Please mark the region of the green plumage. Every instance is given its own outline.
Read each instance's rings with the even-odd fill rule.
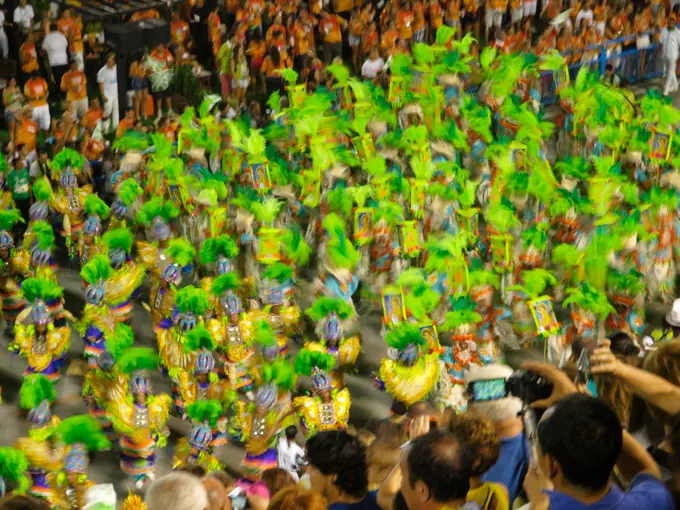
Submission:
[[[97,195],[91,194],[86,197],[84,206],[85,212],[89,215],[95,215],[103,219],[107,219],[109,215],[109,206],[100,198]]]
[[[31,277],[22,282],[21,287],[24,298],[31,303],[33,303],[39,298],[44,301],[51,301],[62,297],[63,293],[63,288],[51,281],[43,278]]]
[[[50,168],[58,173],[68,167],[74,169],[81,169],[87,160],[78,152],[69,148],[64,148],[53,158],[50,164]]]
[[[213,285],[211,290],[212,294],[216,296],[220,296],[228,291],[233,291],[237,290],[240,286],[241,282],[239,275],[233,271],[219,276],[213,281]]]
[[[286,257],[293,262],[296,266],[303,267],[308,264],[312,249],[306,241],[298,225],[290,225],[284,231],[282,237],[282,248]]]
[[[220,255],[228,259],[231,259],[237,256],[239,252],[239,248],[230,236],[226,234],[224,234],[214,238],[209,238],[204,241],[199,253],[200,262],[205,265],[215,263]]]
[[[123,153],[130,151],[144,151],[149,147],[150,143],[149,137],[145,133],[134,131],[129,131],[116,140],[113,144],[113,148],[118,150]]]
[[[254,325],[254,337],[255,343],[259,345],[263,350],[276,345],[276,338],[270,325],[266,321],[262,320],[258,320]]]
[[[145,370],[157,370],[160,363],[160,358],[157,351],[153,348],[131,347],[120,352],[118,357],[116,363],[120,372],[129,374],[136,371]]]
[[[465,325],[476,325],[480,323],[482,319],[481,315],[475,311],[476,304],[472,300],[468,294],[451,298],[452,307],[452,311],[446,314],[444,323],[439,327],[443,331],[447,331],[454,330],[459,327]]]
[[[22,385],[20,389],[20,398],[19,405],[21,409],[29,410],[37,408],[40,403],[46,400],[51,403],[55,401],[56,397],[56,393],[52,382],[45,376],[41,374],[31,374],[24,377]]]
[[[193,245],[185,239],[181,238],[179,239],[174,239],[170,241],[165,251],[165,255],[175,263],[183,267],[192,264],[196,256],[196,251]]]
[[[52,187],[49,181],[45,176],[36,180],[32,186],[32,190],[36,201],[47,201],[51,199],[53,195]]]
[[[202,289],[192,286],[188,286],[181,289],[177,292],[175,305],[177,309],[180,313],[186,313],[190,312],[197,316],[201,316],[205,314],[208,309],[210,304],[208,294]]]
[[[124,351],[132,347],[134,343],[134,333],[131,327],[125,324],[119,324],[116,325],[113,334],[105,338],[105,345],[108,352],[110,353],[114,360],[117,360]]]
[[[557,280],[549,271],[542,269],[531,269],[533,270],[522,271],[520,274],[523,285],[514,285],[507,288],[508,291],[519,291],[524,293],[530,299],[536,299],[544,292],[548,284],[553,285],[557,284]]]
[[[130,230],[126,228],[115,228],[117,229],[110,230],[103,235],[103,241],[109,251],[112,250],[120,249],[129,254],[131,251],[134,240],[134,236]]]
[[[402,325],[390,331],[386,334],[384,339],[388,346],[401,351],[405,349],[410,345],[414,345],[418,347],[426,345],[426,340],[417,326],[410,324],[402,324]]]
[[[25,494],[29,488],[31,483],[27,475],[29,467],[29,462],[24,452],[16,448],[6,446],[0,448],[0,479],[11,484],[15,485],[14,494]]]
[[[53,246],[55,238],[52,226],[44,220],[38,220],[32,224],[31,232],[35,237],[39,249],[44,250],[48,250]]]
[[[288,360],[277,360],[271,363],[265,364],[261,367],[261,378],[264,383],[268,383],[273,382],[278,388],[290,391],[294,389],[297,383],[295,369]]]
[[[103,432],[100,423],[94,418],[88,415],[77,415],[64,419],[56,428],[55,433],[66,445],[83,444],[89,452],[111,449],[111,443],[107,438]]]
[[[205,349],[209,351],[214,350],[216,345],[215,341],[210,333],[204,325],[200,324],[185,334],[186,340],[184,347],[185,352],[195,352],[201,349]]]
[[[194,402],[186,406],[186,415],[195,423],[207,423],[211,428],[215,428],[219,419],[222,417],[223,411],[223,407],[219,401],[213,399]]]
[[[293,269],[289,266],[280,262],[278,262],[267,266],[261,275],[261,279],[275,281],[279,283],[283,283],[289,280],[293,277]]]
[[[127,180],[123,181],[120,185],[118,189],[118,198],[124,205],[129,207],[139,196],[143,194],[143,190],[141,186],[132,178],[128,178]]]
[[[105,255],[95,255],[83,266],[80,272],[81,278],[89,284],[95,284],[101,281],[105,281],[114,273],[110,263],[109,258]]]
[[[0,211],[0,230],[4,231],[11,232],[15,224],[19,221],[24,222],[20,212],[16,209],[11,209],[7,210]]]
[[[137,215],[137,221],[146,227],[150,226],[155,217],[159,217],[166,222],[170,222],[171,220],[179,215],[179,209],[171,202],[164,202],[162,198],[158,197],[153,198],[143,205]]]
[[[563,307],[568,307],[572,304],[593,313],[597,319],[602,320],[606,319],[611,313],[616,313],[615,309],[609,302],[605,294],[597,290],[586,282],[577,288],[570,288],[565,291],[567,295],[566,299],[562,302]]]
[[[330,213],[323,220],[322,225],[329,234],[329,239],[327,245],[327,252],[333,264],[336,268],[343,268],[350,269],[356,266],[360,258],[359,253],[345,234],[345,223],[337,214]]]
[[[335,312],[339,319],[345,320],[355,315],[354,309],[344,301],[339,299],[323,296],[318,298],[312,306],[305,311],[305,314],[309,316],[315,322],[319,321],[327,317],[330,313]]]
[[[298,353],[295,359],[294,367],[296,374],[307,376],[311,376],[315,369],[323,371],[329,371],[335,366],[336,360],[332,355],[317,351],[314,351],[303,348]]]
[[[251,203],[251,210],[256,219],[262,224],[270,226],[271,225],[283,206],[284,203],[274,198],[267,198],[260,202],[256,201]]]

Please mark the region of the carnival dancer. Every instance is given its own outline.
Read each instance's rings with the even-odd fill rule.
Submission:
[[[111,217],[109,229],[120,227],[126,227],[130,224],[134,223],[134,216],[135,210],[140,198],[143,194],[143,189],[134,179],[128,178],[120,184],[116,192],[116,197],[111,206]]]
[[[345,335],[345,325],[355,322],[355,310],[344,301],[323,296],[318,298],[312,306],[305,311],[306,315],[315,322],[315,333],[319,340],[305,343],[305,349],[315,350],[332,355],[336,360],[331,375],[334,390],[341,390],[344,386],[344,374],[346,370],[353,368],[360,352],[360,340],[358,335]]]
[[[469,274],[470,288],[470,297],[475,303],[475,312],[481,315],[481,320],[477,327],[475,342],[477,346],[477,353],[479,361],[484,365],[499,361],[501,354],[499,342],[504,340],[500,324],[511,316],[510,312],[506,307],[497,305],[494,299],[500,284],[498,276],[493,272],[480,267],[473,267]],[[505,330],[505,335],[509,334]]]
[[[186,411],[193,424],[192,428],[188,436],[179,440],[175,450],[175,454],[173,458],[173,469],[195,466],[200,466],[208,473],[222,469],[222,464],[212,455],[213,447],[217,445],[213,444],[213,431],[216,427],[218,421],[222,417],[223,411],[221,404],[215,400],[201,400],[188,405]]]
[[[607,318],[606,327],[608,332],[623,332],[630,336],[633,340],[639,343],[645,326],[643,301],[645,288],[643,275],[635,270],[630,270],[624,273],[611,268],[607,276],[607,295],[610,302],[616,311]]]
[[[26,304],[19,287],[23,278],[28,277],[29,267],[29,255],[27,251],[15,247],[12,234],[13,228],[17,221],[22,221],[19,213],[15,208],[7,211],[0,211],[0,296],[2,300],[2,310],[5,323],[5,334],[12,338],[14,334],[14,325],[17,317]]]
[[[147,229],[146,236],[151,241],[138,241],[137,245],[140,258],[142,262],[152,274],[152,284],[157,284],[161,273],[165,267],[163,263],[163,253],[173,235],[170,222],[179,215],[179,209],[171,202],[165,202],[159,197],[154,197],[144,204],[136,215],[136,222]]]
[[[103,200],[96,195],[91,194],[86,197],[84,205],[84,209],[86,216],[81,234],[78,241],[77,250],[80,266],[84,265],[94,256],[103,252],[101,240],[101,236],[103,232],[102,220],[106,220],[109,215],[109,208]]]
[[[164,446],[169,433],[166,424],[172,399],[167,394],[151,395],[151,382],[145,370],[156,370],[161,360],[153,349],[132,347],[119,353],[116,361],[117,379],[108,391],[108,410],[111,414],[114,427],[122,436],[120,440],[121,452],[121,469],[128,475],[133,477],[136,486],[140,488],[153,479],[156,463],[155,448]]]
[[[351,402],[349,390],[345,387],[338,390],[333,390],[332,380],[329,373],[335,365],[335,358],[329,354],[303,349],[298,352],[295,361],[295,372],[301,375],[311,377],[312,389],[312,395],[296,397],[293,401],[293,406],[299,418],[306,437],[310,437],[320,431],[343,429],[347,427]]]
[[[55,500],[54,507],[61,510],[79,510],[85,506],[85,492],[95,484],[88,478],[89,454],[94,452],[111,449],[111,444],[102,431],[100,424],[89,415],[76,415],[66,419],[57,425],[55,433],[61,442],[68,448],[63,461],[63,471],[56,473],[51,473],[51,483],[55,490]]]
[[[22,451],[16,448],[6,446],[0,448],[0,498],[4,498],[8,493],[8,484],[14,488],[11,494],[17,494],[24,495],[30,486],[30,479],[27,474],[29,467],[28,459]]]
[[[27,230],[30,231],[33,222],[39,220],[46,220],[49,218],[53,203],[54,196],[52,186],[47,177],[43,176],[35,180],[32,187],[32,191],[34,196],[34,200],[29,209],[29,222],[27,226]]]
[[[63,462],[67,449],[61,442],[57,441],[55,430],[60,421],[57,417],[52,415],[51,406],[56,397],[53,385],[46,377],[40,374],[35,374],[26,377],[20,390],[20,407],[28,412],[27,418],[31,426],[27,436],[18,438],[15,443],[15,447],[24,453],[28,461],[29,466],[27,472],[31,480],[29,495],[46,501],[51,505],[55,500],[54,488],[48,479],[48,475],[59,472],[63,467]]]
[[[43,220],[37,220],[32,224],[31,229],[24,237],[23,248],[29,252],[30,256],[29,272],[30,276],[48,279],[57,284],[56,271],[58,267],[53,255],[54,241],[55,239],[52,226]]]
[[[30,306],[18,316],[15,326],[15,345],[19,354],[27,360],[28,365],[25,375],[37,373],[44,375],[54,383],[59,380],[61,367],[70,344],[70,329],[67,325],[59,326],[55,325],[55,319],[49,308],[51,304],[60,303],[63,295],[63,289],[49,280],[38,278],[29,278],[22,283],[22,292]]]
[[[299,334],[300,309],[296,306],[289,304],[287,298],[293,285],[293,268],[282,263],[278,262],[266,267],[261,274],[261,285],[260,296],[266,307],[263,314],[258,312],[250,312],[249,316],[263,317],[270,325],[276,337],[282,356],[286,356],[289,347],[288,340],[291,336]]]
[[[102,240],[111,264],[113,271],[105,283],[106,297],[111,312],[117,322],[126,323],[130,320],[133,307],[132,300],[138,295],[145,276],[144,267],[132,258],[131,253],[134,239],[132,233],[126,228],[109,229],[104,235]]]
[[[218,236],[209,238],[201,245],[199,256],[199,261],[202,267],[201,287],[211,293],[215,278],[234,271],[239,251],[238,247],[229,234],[223,234]],[[213,292],[211,298],[211,308],[210,313],[212,316],[221,317],[224,313],[223,307],[218,302],[221,295]]]

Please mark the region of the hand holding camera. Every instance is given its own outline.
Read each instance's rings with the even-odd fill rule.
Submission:
[[[542,396],[546,394],[548,388],[552,385],[552,389],[547,397],[539,398],[535,400],[527,399],[517,395],[528,403],[531,408],[548,408],[564,397],[569,394],[578,392],[577,388],[565,373],[555,366],[539,362],[525,362],[521,367],[529,373],[539,377],[542,381],[538,383],[544,392]]]

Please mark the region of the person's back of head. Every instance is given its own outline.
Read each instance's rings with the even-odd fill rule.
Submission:
[[[228,496],[226,489],[220,480],[210,475],[206,475],[202,480],[203,485],[207,492],[210,510],[222,510],[226,505]]]
[[[409,508],[422,510],[437,509],[446,504],[455,505],[465,501],[469,488],[470,470],[472,463],[472,458],[466,445],[451,433],[441,430],[435,430],[412,441],[400,461],[402,473],[402,480],[401,491],[407,503]]]
[[[145,502],[147,506],[147,510],[206,510],[209,506],[208,494],[201,480],[197,477],[188,473],[179,471],[175,471],[160,478],[153,482],[149,487],[145,496]]]
[[[603,490],[608,486],[610,476],[621,451],[623,436],[621,424],[616,415],[606,404],[590,396],[582,394],[576,394],[565,397],[545,412],[537,428],[537,435],[539,447],[539,464],[543,473],[547,475],[558,492],[561,488],[568,487],[590,494]]]
[[[450,415],[446,423],[442,424],[444,429],[454,435],[467,446],[472,456],[471,477],[479,477],[488,471],[498,460],[500,453],[500,439],[496,433],[494,426],[490,421],[467,414],[456,414]]]
[[[296,486],[284,488],[271,499],[267,510],[326,510],[327,506],[326,501],[322,495],[317,492],[310,491]]]
[[[8,496],[0,499],[0,510],[49,510],[50,506],[43,500],[28,496],[22,495],[14,495],[12,496]]]
[[[291,425],[285,429],[285,434],[286,438],[290,441],[294,441],[297,435],[298,430],[296,426],[295,425]]]
[[[272,497],[283,489],[292,485],[296,485],[296,481],[290,473],[284,469],[278,468],[270,468],[262,472],[261,480],[267,487],[269,489],[270,497]]]
[[[381,484],[394,466],[398,463],[401,453],[401,443],[389,437],[379,437],[369,445],[366,452],[367,456],[368,472],[369,490],[376,488],[375,486]]]

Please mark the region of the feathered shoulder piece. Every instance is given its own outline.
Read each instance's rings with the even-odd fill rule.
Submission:
[[[223,408],[221,403],[217,400],[212,399],[193,402],[186,407],[186,415],[195,423],[207,423],[213,428],[215,428],[223,413]]]
[[[105,342],[106,348],[115,361],[119,358],[123,352],[132,347],[134,343],[134,333],[131,327],[125,324],[120,323],[116,325],[113,335],[106,336]]]
[[[478,268],[469,272],[469,279],[470,287],[481,286],[489,285],[496,289],[500,288],[500,280],[498,274],[492,271],[482,268]]]
[[[553,285],[557,284],[557,279],[549,271],[540,268],[520,272],[520,275],[523,285],[515,285],[508,287],[508,291],[519,291],[524,293],[530,299],[536,299],[543,293],[548,285]]]
[[[20,400],[19,404],[21,409],[28,410],[37,408],[40,403],[44,401],[50,402],[54,402],[56,398],[56,393],[52,382],[45,376],[41,374],[31,374],[24,377],[22,385],[20,389]]]
[[[11,232],[15,224],[20,221],[24,222],[20,212],[17,209],[1,210],[0,213],[0,230],[4,231]]]
[[[425,346],[427,342],[419,328],[414,325],[406,323],[388,332],[385,336],[385,341],[389,347],[391,347],[400,351],[405,349],[411,345],[418,347]]]
[[[311,376],[315,370],[328,371],[334,367],[336,362],[335,358],[331,355],[319,351],[315,351],[303,348],[298,353],[295,359],[294,367],[296,374],[307,376]]]
[[[266,321],[262,320],[258,320],[254,326],[254,339],[255,343],[259,345],[262,350],[275,346],[277,344],[276,339],[273,331],[271,327]]]
[[[46,177],[41,177],[35,181],[32,187],[33,194],[37,202],[46,201],[50,200],[53,196],[53,192],[51,184]]]
[[[289,226],[284,230],[282,238],[282,245],[285,256],[298,266],[306,266],[309,261],[312,250],[307,242],[306,242],[298,225],[293,225]]]
[[[226,234],[213,238],[209,238],[205,240],[200,250],[199,256],[201,263],[205,265],[215,263],[220,255],[228,259],[231,259],[237,256],[239,252],[239,248],[230,236]]]
[[[158,197],[153,198],[143,205],[137,215],[137,221],[145,226],[150,226],[155,217],[159,217],[166,222],[168,222],[179,215],[179,210],[171,201],[164,202],[162,198]]]
[[[106,255],[94,255],[82,268],[80,274],[81,278],[86,282],[91,285],[95,284],[100,281],[105,281],[112,275],[113,271],[109,259]]]
[[[250,203],[251,211],[260,224],[270,226],[276,218],[283,206],[283,202],[275,198],[269,197],[260,202],[256,201]]]
[[[63,293],[63,289],[55,283],[50,280],[44,278],[32,277],[23,281],[21,287],[24,298],[31,303],[33,303],[39,298],[45,302],[54,300],[62,297]]]
[[[27,474],[29,467],[29,462],[23,451],[12,447],[0,447],[0,481],[14,485],[13,494],[25,494],[31,484]],[[5,494],[3,489],[0,494]]]
[[[209,307],[209,296],[203,289],[192,286],[188,286],[181,289],[177,292],[175,305],[180,313],[186,313],[190,312],[197,316],[201,316],[205,314]]]
[[[213,280],[213,284],[211,290],[212,294],[216,296],[220,296],[228,291],[236,291],[240,287],[241,283],[239,275],[235,272],[230,272],[219,276]]]
[[[644,292],[645,288],[644,276],[640,273],[638,271],[632,270],[625,272],[621,272],[611,267],[607,274],[607,287],[609,292],[613,294],[635,296]]]
[[[91,194],[86,197],[84,206],[85,212],[89,215],[94,215],[104,219],[108,218],[109,212],[109,206],[100,198],[96,194]]]
[[[264,364],[261,368],[261,373],[262,383],[266,384],[272,382],[279,388],[290,391],[294,389],[297,381],[295,369],[288,360],[279,359],[271,363]]]
[[[445,317],[445,321],[440,327],[442,331],[447,331],[454,330],[459,327],[465,325],[475,325],[480,323],[482,319],[481,315],[475,311],[476,303],[466,294],[451,298],[452,311],[447,313]]]
[[[130,206],[137,198],[143,194],[143,190],[141,186],[137,182],[137,181],[131,178],[126,179],[128,180],[123,181],[120,185],[118,189],[118,200],[126,206]]]
[[[121,227],[109,231],[105,233],[102,239],[108,250],[115,250],[119,249],[124,251],[129,254],[132,248],[134,237],[132,233],[129,229]]]
[[[322,320],[332,313],[335,313],[339,319],[344,320],[353,316],[355,312],[351,306],[341,299],[331,298],[325,296],[321,296],[316,300],[312,306],[305,311],[305,314],[309,316],[315,322]]]
[[[280,262],[278,262],[267,266],[266,269],[262,272],[261,279],[275,281],[279,283],[285,282],[289,280],[293,277],[293,269],[289,266]]]
[[[120,352],[116,360],[116,364],[120,372],[128,374],[141,370],[156,370],[160,363],[160,358],[157,351],[153,348],[131,347]]]
[[[44,251],[49,249],[53,246],[55,238],[52,226],[44,220],[38,220],[33,223],[30,232],[31,236],[37,243],[39,249]]]
[[[106,437],[99,422],[94,418],[88,415],[77,415],[65,419],[58,424],[55,431],[56,435],[67,445],[84,444],[88,451],[92,452],[109,449],[111,447],[111,443]]]
[[[199,324],[185,334],[186,340],[184,347],[185,352],[195,352],[201,349],[205,349],[211,351],[215,349],[216,344],[211,334],[204,325]]]
[[[194,260],[196,256],[196,251],[193,245],[187,240],[182,238],[178,238],[170,241],[164,253],[169,258],[175,263],[183,267],[190,265]]]

